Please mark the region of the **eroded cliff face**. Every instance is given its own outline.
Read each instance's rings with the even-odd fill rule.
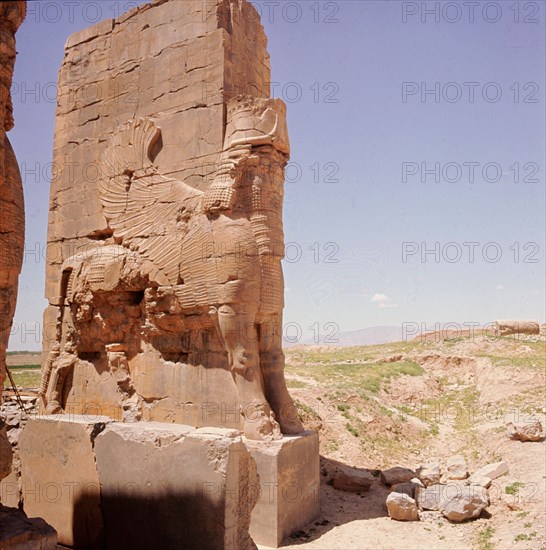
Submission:
[[[26,1],[0,2],[0,401],[6,375],[6,351],[14,315],[17,295],[18,279],[21,270],[24,250],[24,199],[21,178],[16,158],[6,133],[14,126],[13,110],[10,92],[16,55],[15,42],[15,34],[26,14]]]
[[[282,352],[282,318],[284,287],[281,264],[284,250],[282,224],[284,169],[290,155],[284,103],[269,98],[270,74],[265,33],[255,10],[247,0],[185,1],[170,0],[145,5],[69,37],[60,74],[54,153],[58,176],[52,181],[49,224],[46,293],[50,306],[45,313],[44,364],[41,390],[44,409],[50,413],[65,412],[104,414],[124,421],[151,420],[242,429],[250,439],[273,439],[303,430],[284,380],[284,356]]]

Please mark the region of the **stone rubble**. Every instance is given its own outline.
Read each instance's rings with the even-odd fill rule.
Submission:
[[[537,418],[530,418],[519,422],[510,420],[506,423],[507,433],[511,439],[527,442],[531,441],[534,442],[543,440],[545,436],[542,424]]]

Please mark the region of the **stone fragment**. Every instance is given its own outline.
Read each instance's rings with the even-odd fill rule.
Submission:
[[[415,499],[419,508],[432,511],[439,511],[442,503],[442,499],[445,499],[445,485],[435,484],[425,488],[417,488],[415,495]]]
[[[447,523],[447,519],[438,511],[419,510],[419,520],[423,522],[432,523]]]
[[[389,516],[393,519],[401,521],[418,521],[419,518],[418,513],[418,509],[415,500],[404,493],[391,492],[387,497],[386,503]]]
[[[413,470],[406,468],[397,466],[386,470],[382,471],[380,475],[381,482],[386,485],[392,485],[409,482],[417,474]]]
[[[391,491],[393,492],[406,494],[412,498],[415,498],[415,492],[420,486],[412,482],[405,482],[407,483],[402,483],[391,486]]]
[[[351,492],[355,492],[368,491],[371,485],[376,479],[368,470],[360,470],[356,468],[343,467],[336,475],[333,482],[333,487],[340,490]]]
[[[43,520],[39,518],[28,518],[21,510],[14,508],[9,508],[0,505],[0,548],[7,550],[55,550],[57,547],[57,534],[55,530]]]
[[[491,486],[492,480],[492,479],[486,476],[481,476],[477,477],[471,476],[473,477],[469,478],[469,483],[476,485],[478,485],[485,488],[489,488]]]
[[[468,467],[465,459],[463,455],[454,455],[447,458],[446,469],[446,478],[454,480],[460,480],[468,478]]]
[[[417,478],[426,486],[432,485],[440,482],[441,474],[440,465],[439,461],[432,461],[424,464],[416,470]]]
[[[509,472],[509,464],[505,461],[499,461],[501,462],[493,463],[489,464],[481,468],[472,474],[468,479],[468,483],[474,483],[481,478],[489,478],[493,480]]]
[[[495,329],[495,334],[502,336],[516,334],[527,334],[531,335],[540,333],[540,326],[536,321],[526,320],[497,320],[494,325]]]
[[[468,486],[461,486],[461,490],[454,495],[442,501],[440,512],[452,522],[461,522],[470,519],[479,517],[481,513],[489,504],[489,495],[485,488],[474,485]]]
[[[507,433],[510,438],[524,442],[529,441],[540,441],[544,439],[544,431],[541,422],[535,418],[531,418],[520,422],[510,421],[506,422]]]
[[[155,548],[159,545],[166,549],[189,548],[209,548],[239,550],[256,548],[248,533],[252,509],[258,500],[259,484],[255,462],[240,438],[234,438],[230,430],[207,433],[197,433],[186,426],[169,424],[140,422],[131,424],[111,423],[97,436],[95,444],[96,464],[99,476],[107,542],[110,548]]]
[[[99,478],[97,472],[93,447],[97,436],[112,419],[104,417],[93,417],[59,415],[38,417],[29,420],[23,430],[19,439],[21,467],[21,481],[25,512],[30,516],[42,518],[57,530],[59,543],[70,547],[100,548],[104,541],[103,522],[101,511]],[[127,456],[117,457],[126,465],[129,461]]]
[[[260,486],[260,497],[252,512],[250,528],[250,535],[256,544],[272,547],[279,547],[283,540],[317,518],[320,512],[319,493],[320,489],[319,438],[316,432],[306,432],[300,436],[285,437],[281,440],[267,443],[244,440],[245,445],[256,462]]]

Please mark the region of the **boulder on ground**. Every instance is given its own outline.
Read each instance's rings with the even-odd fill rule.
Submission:
[[[447,459],[446,468],[446,478],[454,480],[460,480],[468,478],[468,468],[467,463],[463,455],[453,455]]]
[[[360,470],[355,468],[343,467],[340,472],[338,472],[333,481],[333,487],[336,489],[351,492],[355,492],[368,491],[371,485],[376,479],[369,470]]]
[[[408,468],[400,467],[397,466],[386,470],[382,471],[380,475],[381,482],[386,485],[394,485],[409,482],[416,475],[414,471]]]
[[[418,521],[419,517],[416,501],[405,493],[391,492],[388,496],[386,502],[388,512],[390,517],[393,519],[401,521]]]
[[[481,468],[472,474],[468,479],[468,484],[473,484],[482,478],[489,478],[492,480],[497,478],[509,472],[509,467],[507,461],[499,461],[501,462],[493,463],[489,464]]]
[[[445,485],[436,484],[425,488],[418,488],[415,493],[415,499],[419,508],[431,511],[440,511],[442,501],[445,497]]]
[[[482,512],[489,504],[489,496],[487,490],[480,486],[475,485],[465,486],[460,486],[461,490],[454,495],[442,500],[440,510],[444,516],[453,522],[462,522],[466,520],[479,517]]]
[[[440,483],[441,474],[440,465],[439,461],[435,461],[431,461],[422,465],[422,466],[416,470],[417,476],[420,480],[426,487]]]
[[[543,427],[540,421],[535,418],[530,418],[530,419],[518,422],[514,421],[509,421],[506,423],[507,433],[510,438],[524,442],[529,441],[541,441],[544,437]]]
[[[391,491],[394,492],[406,494],[412,498],[415,498],[415,491],[421,486],[411,482],[402,483],[391,486]]]

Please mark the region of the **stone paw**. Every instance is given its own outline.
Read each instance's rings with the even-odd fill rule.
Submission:
[[[244,422],[244,434],[248,439],[257,440],[273,440],[283,438],[279,424],[275,421],[275,416],[268,404],[256,402],[252,402],[243,410]]]

